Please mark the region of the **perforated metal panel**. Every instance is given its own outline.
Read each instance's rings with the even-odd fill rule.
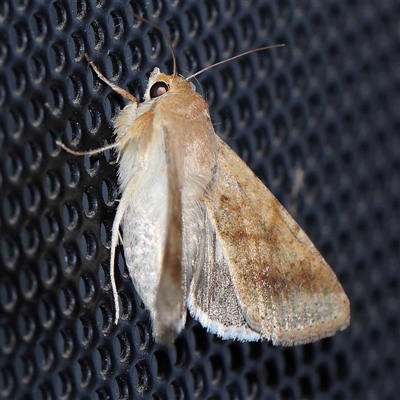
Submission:
[[[144,398],[161,399],[205,398],[216,399],[398,399],[400,395],[400,331],[400,228],[400,55],[400,2],[349,2],[189,1],[56,1],[2,0],[0,6],[0,127],[1,159],[0,398],[5,399],[116,399]],[[170,349],[153,343],[148,313],[144,310],[127,273],[121,254],[118,261],[117,279],[123,314],[118,326],[112,325],[113,307],[108,267],[110,232],[118,197],[115,158],[111,152],[91,157],[76,157],[62,151],[55,143],[56,138],[81,151],[112,142],[112,120],[125,102],[95,77],[83,57],[86,51],[105,74],[141,98],[148,74],[155,65],[170,73],[173,61],[164,37],[152,27],[133,20],[132,10],[163,26],[173,41],[181,74],[185,74],[244,51],[269,44],[286,43],[286,48],[255,54],[227,64],[199,76],[217,130],[279,198],[312,239],[337,274],[352,303],[351,327],[335,336],[304,347],[281,348],[265,343],[242,343],[220,340],[192,320]]]

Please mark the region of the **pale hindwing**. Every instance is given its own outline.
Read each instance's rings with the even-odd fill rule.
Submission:
[[[167,169],[163,134],[160,132],[153,137],[144,153],[146,158],[137,161],[140,166],[134,173],[135,186],[131,189],[123,192],[120,203],[125,205],[126,209],[122,220],[124,253],[129,273],[137,291],[146,307],[150,311],[153,323],[157,317],[154,313],[157,293],[160,280],[165,244],[165,240],[167,228],[168,200],[168,187],[166,169]],[[133,158],[137,145],[134,141],[130,141],[122,154],[123,158]]]
[[[244,318],[242,310],[238,302],[236,294],[231,277],[228,264],[221,247],[221,243],[215,231],[214,227],[207,214],[205,217],[205,234],[204,263],[200,268],[196,268],[191,282],[187,305],[192,317],[198,320],[208,331],[217,335],[225,339],[235,339],[245,341],[253,341],[260,340],[261,336],[249,327]]]
[[[205,199],[209,229],[207,248],[209,259],[204,265],[204,271],[197,271],[192,283],[189,301],[190,312],[205,326],[226,339],[234,337],[236,330],[238,340],[254,340],[256,333],[260,338],[272,340],[275,345],[290,345],[307,343],[332,335],[349,324],[349,302],[336,276],[305,234],[271,193],[245,164],[222,140],[218,138],[218,167],[216,179]],[[224,307],[215,304],[216,300],[221,301]]]

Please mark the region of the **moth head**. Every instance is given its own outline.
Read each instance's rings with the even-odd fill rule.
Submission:
[[[158,98],[165,94],[169,91],[170,87],[171,76],[161,73],[159,68],[155,67],[150,76],[149,80],[144,96],[144,100],[147,102]]]
[[[145,91],[144,98],[145,102],[153,101],[161,97],[171,91],[186,90],[190,89],[195,91],[195,86],[180,75],[167,75],[161,72],[159,68],[156,67],[150,74],[149,81],[147,87]]]

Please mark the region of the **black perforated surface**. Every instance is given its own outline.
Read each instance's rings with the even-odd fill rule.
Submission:
[[[350,2],[182,1],[0,1],[0,125],[1,163],[0,398],[5,399],[128,399],[136,397],[158,399],[208,398],[212,399],[400,399],[400,268],[400,134],[400,2]],[[170,72],[172,58],[164,39],[156,29],[133,20],[132,9],[162,26],[172,38],[181,72],[186,74],[251,48],[285,42],[286,48],[251,55],[199,76],[217,130],[281,200],[319,248],[340,279],[351,301],[352,321],[348,330],[314,344],[290,348],[276,348],[267,343],[241,343],[219,340],[191,319],[171,349],[153,344],[148,316],[130,281],[121,255],[116,277],[124,316],[117,327],[112,324],[113,308],[108,266],[110,232],[118,196],[113,154],[79,158],[63,152],[55,143],[56,137],[79,150],[95,148],[112,141],[111,121],[125,103],[93,75],[83,56],[86,51],[107,76],[136,95],[142,96],[146,78],[155,65]]]

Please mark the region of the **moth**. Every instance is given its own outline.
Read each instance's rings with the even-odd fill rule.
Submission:
[[[174,72],[170,76],[155,68],[151,74],[142,102],[104,77],[91,60],[87,58],[98,77],[130,102],[115,119],[116,143],[87,152],[78,152],[59,144],[72,154],[94,154],[113,147],[118,150],[120,199],[112,229],[110,272],[116,312],[115,324],[119,317],[119,301],[114,275],[115,253],[122,227],[122,240],[127,268],[137,291],[150,313],[154,337],[157,342],[169,345],[184,328],[188,310],[206,329],[224,339],[247,341],[270,340],[275,345],[287,346],[305,344],[331,335],[349,325],[349,301],[334,273],[306,235],[274,196],[230,147],[215,133],[206,101],[196,90],[190,79],[176,74],[176,60],[173,54]]]

